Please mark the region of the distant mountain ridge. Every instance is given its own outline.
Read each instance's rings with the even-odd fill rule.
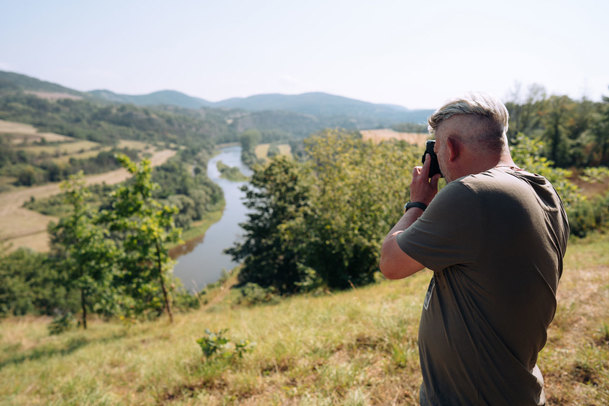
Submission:
[[[15,90],[34,91],[54,93],[62,93],[72,95],[74,96],[87,97],[87,93],[81,92],[50,82],[44,81],[31,77],[13,72],[0,71],[0,90]]]
[[[198,109],[202,107],[211,107],[213,103],[200,98],[190,96],[180,92],[172,90],[164,90],[142,95],[132,95],[120,94],[107,90],[94,90],[87,92],[92,96],[112,102],[132,104],[142,106],[169,105],[186,108],[194,109]]]
[[[116,93],[109,90],[95,90],[87,92],[80,92],[50,82],[46,82],[17,73],[0,71],[0,89],[8,87],[29,91],[39,91],[64,93],[107,102],[129,104],[141,106],[173,106],[190,109],[211,108],[244,110],[253,112],[274,111],[284,111],[311,116],[321,119],[331,118],[336,122],[354,122],[361,123],[355,127],[387,126],[392,124],[409,122],[416,123],[424,123],[433,110],[423,109],[410,110],[402,106],[387,104],[377,104],[321,92],[312,92],[295,95],[277,94],[263,94],[240,98],[231,98],[217,102],[213,102],[172,90],[164,90],[142,95],[129,95]]]

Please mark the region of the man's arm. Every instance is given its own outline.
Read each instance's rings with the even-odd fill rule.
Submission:
[[[404,252],[399,246],[397,242],[397,236],[409,227],[423,214],[423,210],[414,206],[408,210],[391,230],[386,237],[383,243],[381,251],[381,257],[379,266],[383,275],[390,279],[401,279],[409,276],[424,268],[424,266]],[[430,203],[437,193],[437,186],[440,175],[435,175],[430,181],[428,177],[429,169],[431,159],[427,155],[423,167],[418,166],[413,169],[413,175],[410,187],[410,193],[411,201],[421,202],[427,205]]]
[[[423,210],[419,208],[414,207],[409,209],[392,229],[386,237],[383,243],[381,251],[381,257],[379,266],[383,275],[389,279],[401,279],[410,276],[425,267],[405,253],[399,246],[397,242],[397,236],[409,227],[423,214]]]

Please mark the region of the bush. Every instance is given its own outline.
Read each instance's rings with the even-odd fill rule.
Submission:
[[[279,299],[274,288],[264,288],[255,283],[248,283],[240,289],[241,295],[237,300],[238,304],[252,305],[263,304],[275,304],[279,302]]]
[[[58,335],[71,329],[75,327],[76,321],[71,312],[69,312],[56,316],[48,326],[48,330],[50,335]]]
[[[223,329],[215,333],[206,328],[205,335],[197,340],[196,341],[199,345],[207,361],[215,359],[233,360],[242,358],[245,353],[253,351],[253,345],[247,340],[242,340],[238,342],[233,342],[224,334],[229,330]]]

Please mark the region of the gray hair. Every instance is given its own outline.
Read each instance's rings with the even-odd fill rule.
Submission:
[[[507,145],[507,135],[509,114],[507,109],[503,103],[495,97],[484,93],[470,93],[464,96],[454,99],[448,102],[434,112],[428,120],[430,134],[433,134],[441,122],[457,115],[462,115],[473,116],[480,119],[484,124],[486,130],[483,135],[484,140],[478,140],[485,142],[488,146],[493,147]]]

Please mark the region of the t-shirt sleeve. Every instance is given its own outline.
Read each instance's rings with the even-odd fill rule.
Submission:
[[[426,210],[408,229],[398,235],[397,240],[399,246],[408,255],[433,271],[440,271],[450,266],[458,264],[464,265],[474,262],[478,256],[482,236],[481,233],[482,213],[476,194],[465,185],[458,181],[453,181],[440,191]]]

